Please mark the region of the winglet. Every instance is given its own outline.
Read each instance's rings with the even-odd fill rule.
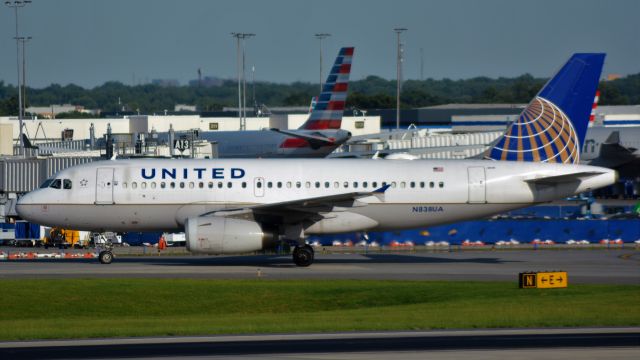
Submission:
[[[389,187],[391,187],[391,184],[387,184],[377,189],[372,192],[374,194],[384,194]]]

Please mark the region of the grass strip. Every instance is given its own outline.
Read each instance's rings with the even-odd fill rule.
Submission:
[[[208,280],[186,279],[63,279],[59,280],[0,280],[0,340],[27,340],[34,339],[259,333],[355,331],[364,330],[412,330],[470,328],[505,328],[603,326],[640,326],[640,311],[637,302],[640,297],[640,286],[618,285],[570,285],[568,289],[521,290],[512,282],[383,281],[367,280]]]

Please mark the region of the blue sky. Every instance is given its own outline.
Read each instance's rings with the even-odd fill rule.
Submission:
[[[540,77],[550,76],[573,52],[586,51],[607,52],[605,73],[627,74],[640,72],[640,0],[545,0],[527,1],[505,0],[453,0],[431,1],[409,0],[380,1],[234,0],[230,1],[180,0],[33,0],[32,4],[20,10],[20,34],[33,37],[27,48],[27,83],[40,88],[55,83],[64,85],[71,82],[89,88],[113,79],[129,84],[160,78],[179,80],[182,84],[197,77],[197,68],[205,74],[229,79],[236,76],[236,44],[230,32],[249,32],[258,34],[246,43],[248,69],[255,65],[255,79],[278,82],[318,81],[318,41],[312,35],[322,31],[333,35],[324,41],[325,64],[332,61],[340,46],[356,46],[352,77],[357,80],[372,74],[394,80],[396,36],[392,29],[399,26],[409,28],[403,36],[405,47],[404,79],[417,79],[420,75],[420,48],[424,53],[424,76],[439,79],[447,77],[454,79],[482,76],[516,76],[527,72]],[[0,10],[0,81],[16,84],[15,24],[13,10],[3,6]]]

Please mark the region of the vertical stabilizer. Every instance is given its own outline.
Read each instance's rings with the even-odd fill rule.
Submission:
[[[339,53],[323,87],[322,92],[318,98],[308,120],[298,129],[304,130],[315,130],[340,129],[347,95],[348,84],[350,75],[352,58],[354,51],[354,47],[345,47],[340,49]]]
[[[603,53],[575,53],[528,105],[520,115],[517,121],[510,125],[503,136],[486,152],[485,157],[495,160],[504,160],[561,163],[578,163],[582,144],[587,130],[590,115],[605,57]]]

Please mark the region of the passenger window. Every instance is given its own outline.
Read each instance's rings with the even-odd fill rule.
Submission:
[[[353,182],[353,187],[356,188],[358,187],[358,182]]]
[[[296,182],[296,188],[301,188],[301,182],[297,181],[299,182]]]
[[[362,184],[364,188],[367,188],[368,186],[368,182],[364,181],[366,182],[362,182],[364,183]]]
[[[156,188],[156,183],[155,182],[151,182],[150,185],[151,188],[154,189]]]
[[[373,183],[372,181],[372,186],[375,190],[378,186],[377,185],[377,182],[374,181]]]
[[[307,188],[310,188],[311,187],[311,183],[307,181],[305,184],[306,189]]]
[[[325,182],[325,188],[329,188],[330,186],[330,182]]]
[[[349,186],[349,184],[346,180],[343,184],[344,188],[348,188]]]
[[[400,182],[400,188],[406,188],[406,182]]]
[[[270,180],[267,184],[268,189],[269,188],[272,188],[273,186],[273,184]]]
[[[228,182],[227,184],[227,188],[232,188],[232,182]]]
[[[422,181],[420,183],[420,188],[424,188],[425,187],[425,183],[426,182]]]
[[[339,182],[335,181],[337,182],[334,182],[334,188],[339,188]]]
[[[315,184],[315,188],[320,188],[320,182],[316,181]]]
[[[199,182],[199,187],[200,189],[204,188],[204,183],[203,182]]]
[[[147,182],[141,182],[141,189],[146,189],[147,184],[145,183]]]
[[[277,182],[277,188],[282,188],[282,182],[278,181],[280,182]]]
[[[411,188],[415,188],[416,183],[412,181],[411,183],[410,181],[410,186]]]
[[[439,182],[439,188],[443,188],[444,187],[444,183],[443,182]]]
[[[195,187],[195,186],[194,182],[189,182],[189,187],[190,189],[194,189]]]
[[[212,182],[208,182],[208,188],[211,189],[214,187],[214,183]]]
[[[72,188],[72,184],[71,180],[67,179],[64,179],[63,182],[63,188],[66,189],[70,189]]]
[[[56,179],[52,181],[50,187],[53,188],[57,189],[61,189],[62,185],[61,181],[60,179]]]
[[[292,186],[292,182],[287,182],[286,185],[287,188],[291,188]]]
[[[246,188],[247,184],[246,182],[242,182],[241,186],[243,187],[241,188]]]
[[[123,181],[122,186],[125,190],[127,188],[127,184],[128,183],[124,182]]]
[[[396,188],[396,182],[392,182],[391,185],[392,188]]]
[[[185,183],[184,182],[180,182],[179,185],[182,190],[185,186]]]
[[[263,182],[259,181],[256,183],[256,187],[258,188],[262,188],[262,183]]]
[[[434,182],[429,182],[429,186],[430,188],[434,188]]]
[[[175,182],[170,182],[170,188],[173,189],[175,188]]]
[[[223,183],[222,182],[218,182],[218,187],[219,189],[223,188]]]
[[[133,189],[137,189],[137,184],[136,182],[132,182],[131,187]]]
[[[160,185],[161,189],[165,189],[166,188],[166,184],[165,182],[161,182]]]

